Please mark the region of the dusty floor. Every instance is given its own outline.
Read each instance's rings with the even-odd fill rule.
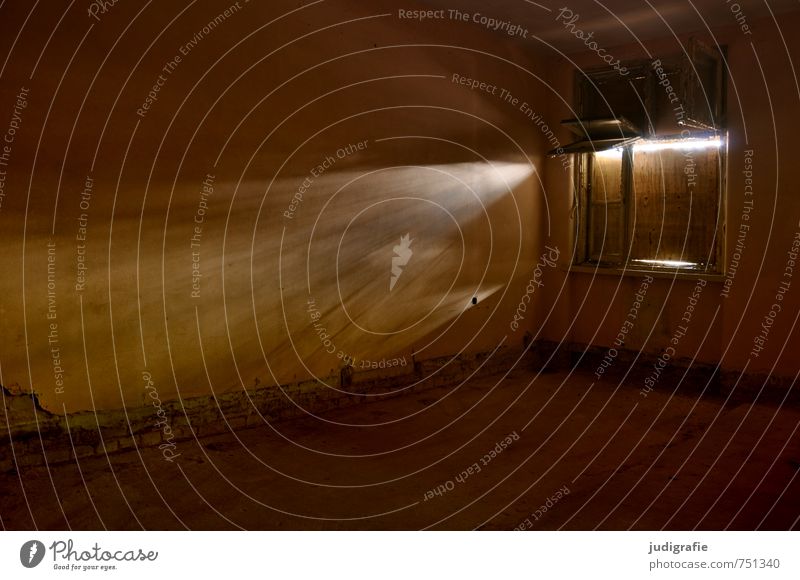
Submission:
[[[731,404],[698,394],[671,397],[665,384],[644,399],[635,384],[617,389],[616,382],[592,383],[589,375],[516,371],[506,379],[486,377],[462,386],[437,389],[328,413],[322,420],[309,418],[178,444],[181,455],[175,463],[165,462],[158,450],[148,449],[86,460],[73,464],[0,475],[0,516],[5,529],[421,529],[513,529],[519,526],[535,529],[787,529],[800,527],[800,410],[769,405]],[[493,455],[496,444],[515,432],[520,438]],[[444,493],[429,493],[440,485]]]

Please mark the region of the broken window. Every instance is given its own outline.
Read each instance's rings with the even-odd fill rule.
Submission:
[[[631,75],[623,77],[615,71],[607,70],[579,73],[577,88],[579,118],[563,122],[579,139],[563,148],[576,156],[576,197],[578,212],[576,263],[618,268],[688,270],[717,273],[720,259],[726,142],[724,129],[723,80],[720,54],[692,41],[686,55],[628,64]]]

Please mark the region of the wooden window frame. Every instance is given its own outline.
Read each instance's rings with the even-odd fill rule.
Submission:
[[[683,136],[707,136],[710,132],[721,138],[716,194],[716,225],[711,237],[713,246],[708,248],[709,262],[699,267],[682,267],[655,265],[643,265],[630,260],[632,248],[632,212],[635,204],[633,188],[634,157],[632,144],[623,148],[621,184],[621,202],[623,209],[621,254],[618,259],[602,260],[594,259],[591,246],[592,232],[592,190],[590,178],[594,159],[591,153],[575,154],[574,173],[575,202],[578,208],[574,234],[575,246],[573,268],[580,270],[594,270],[672,273],[693,276],[720,276],[724,274],[726,203],[727,146],[728,141],[724,115],[725,88],[721,60],[716,72],[716,87],[712,98],[707,98],[704,87],[690,82],[694,67],[691,60],[683,59],[680,64],[680,77],[676,87],[687,100],[683,103],[687,110],[685,120],[681,123]],[[644,93],[640,97],[641,103],[649,114],[653,113],[657,86],[654,73],[648,69],[648,61],[635,61],[625,65],[634,74],[647,74]],[[594,78],[606,78],[612,72],[605,68],[576,72],[575,95],[579,113],[586,116],[586,90]],[[677,135],[656,134],[653,126],[659,124],[650,119],[643,129],[643,135],[648,141],[673,140]],[[705,59],[711,58],[713,51],[692,40],[689,50],[689,59],[699,54]],[[696,108],[702,105],[706,107],[710,114],[696,114]],[[665,61],[675,63],[676,57],[669,58]],[[701,93],[704,97],[701,104],[697,102]]]

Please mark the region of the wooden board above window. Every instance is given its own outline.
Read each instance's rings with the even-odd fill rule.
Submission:
[[[720,131],[724,125],[724,109],[723,102],[725,90],[723,79],[723,61],[721,53],[717,50],[695,39],[691,39],[689,43],[688,52],[684,57],[681,69],[681,91],[686,117],[679,123],[688,128],[698,129],[708,131]]]
[[[577,109],[581,118],[626,118],[639,128],[644,138],[658,138],[670,135],[678,136],[688,128],[695,136],[696,131],[713,132],[723,131],[725,126],[725,79],[722,50],[706,45],[695,39],[690,39],[684,51],[676,54],[655,56],[650,60],[631,61],[625,64],[631,74],[623,76],[613,69],[596,69],[576,72],[576,87]]]
[[[652,108],[653,96],[653,84],[644,63],[630,65],[630,75],[622,77],[617,70],[602,69],[577,73],[579,112],[580,118],[626,118],[637,127],[644,128],[649,127],[648,112]]]

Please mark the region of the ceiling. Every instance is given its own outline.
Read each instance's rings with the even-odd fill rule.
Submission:
[[[751,25],[761,19],[791,11],[800,10],[800,0],[659,0],[537,0],[495,0],[489,4],[484,0],[460,0],[456,2],[441,0],[424,0],[434,8],[454,8],[520,24],[537,37],[566,53],[584,50],[583,42],[571,34],[565,34],[564,26],[555,20],[561,8],[567,7],[580,18],[575,26],[587,32],[591,31],[607,46],[619,45],[649,39],[702,30],[706,27],[737,26],[737,16],[732,9],[739,5],[738,17]]]

